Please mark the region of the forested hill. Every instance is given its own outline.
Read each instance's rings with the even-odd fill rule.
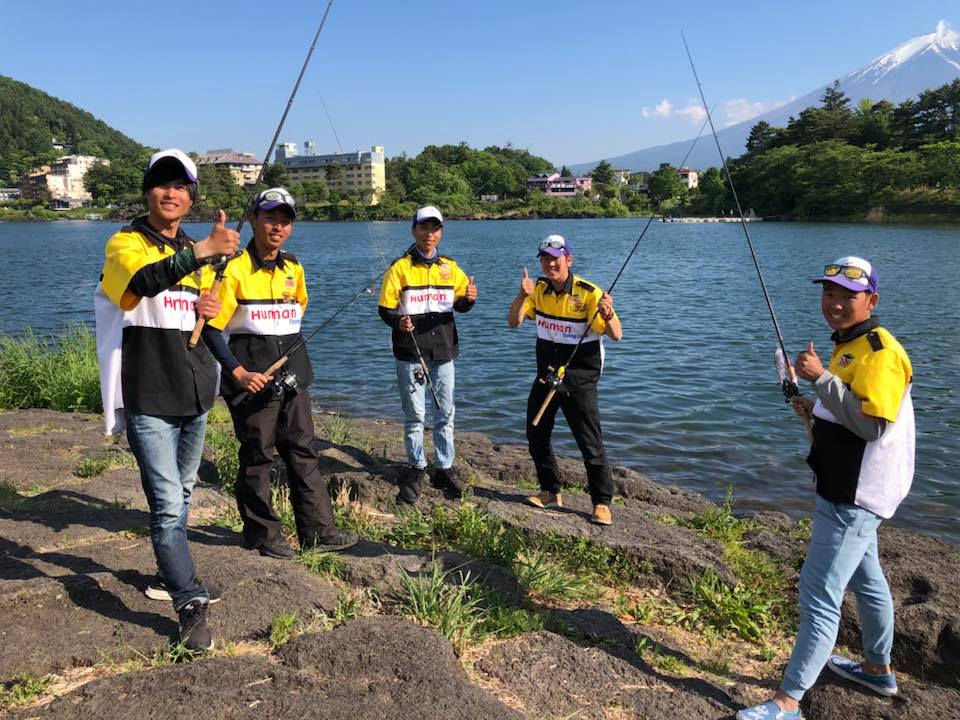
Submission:
[[[30,169],[43,164],[65,153],[53,150],[53,138],[68,148],[68,152],[101,156],[109,159],[132,158],[143,149],[141,145],[80,108],[13,79],[0,75],[0,185],[15,185],[21,176]]]

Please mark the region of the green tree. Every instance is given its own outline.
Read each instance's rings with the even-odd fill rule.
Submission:
[[[752,127],[746,143],[747,152],[751,155],[759,155],[766,151],[772,144],[776,135],[776,130],[768,122],[761,120]]]
[[[563,165],[560,171],[560,176],[563,177],[571,177],[574,175],[573,174],[566,165]]]
[[[607,160],[601,160],[589,175],[593,178],[594,184],[613,185],[615,178],[612,166]]]
[[[286,187],[290,182],[285,165],[281,163],[273,163],[267,165],[263,173],[262,184],[263,188],[280,187]]]
[[[651,198],[660,204],[667,200],[683,197],[687,187],[681,178],[677,169],[668,164],[663,163],[660,168],[652,173],[648,180],[648,191]]]

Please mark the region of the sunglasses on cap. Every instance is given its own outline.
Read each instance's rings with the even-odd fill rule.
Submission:
[[[258,197],[256,201],[258,205],[268,202],[277,202],[286,204],[292,207],[297,207],[294,198],[288,192],[281,190],[268,190],[262,192]]]
[[[556,249],[566,249],[566,242],[562,239],[549,239],[549,238],[539,242],[538,251],[543,251],[549,248]]]
[[[841,274],[845,277],[852,280],[869,279],[867,271],[860,267],[846,265],[830,264],[825,266],[823,273],[824,277],[833,277]]]

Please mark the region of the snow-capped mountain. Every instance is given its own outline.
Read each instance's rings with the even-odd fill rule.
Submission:
[[[914,37],[863,67],[839,79],[841,88],[854,105],[863,98],[869,98],[875,102],[884,99],[896,104],[905,100],[914,99],[924,90],[941,86],[960,77],[960,32],[953,30],[942,19],[934,32]],[[738,156],[744,152],[746,139],[753,125],[762,119],[775,127],[785,127],[790,117],[811,106],[818,106],[824,91],[831,81],[798,99],[746,121],[717,131],[721,145],[727,156]],[[634,171],[655,169],[665,162],[676,165],[689,149],[692,139],[653,147],[608,159],[617,168],[628,168]],[[719,158],[708,129],[686,162],[689,167],[702,168],[718,165]],[[571,170],[577,173],[589,172],[597,163],[593,162],[571,166]]]

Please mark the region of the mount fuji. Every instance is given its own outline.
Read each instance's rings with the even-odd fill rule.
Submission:
[[[960,77],[960,32],[953,30],[942,19],[934,32],[914,37],[863,67],[839,79],[840,87],[854,105],[865,97],[877,102],[884,99],[896,104],[905,100],[914,100],[923,91],[949,83]],[[828,85],[824,85],[789,103],[740,123],[717,131],[720,143],[727,156],[738,156],[744,152],[746,140],[753,125],[763,119],[774,127],[785,127],[789,119],[808,107],[820,105],[820,99]],[[678,163],[690,146],[692,139],[653,147],[607,159],[614,167],[640,171],[653,171],[663,162]],[[708,128],[686,163],[690,167],[703,169],[718,165],[719,159]],[[598,162],[569,166],[577,174],[589,172]]]

